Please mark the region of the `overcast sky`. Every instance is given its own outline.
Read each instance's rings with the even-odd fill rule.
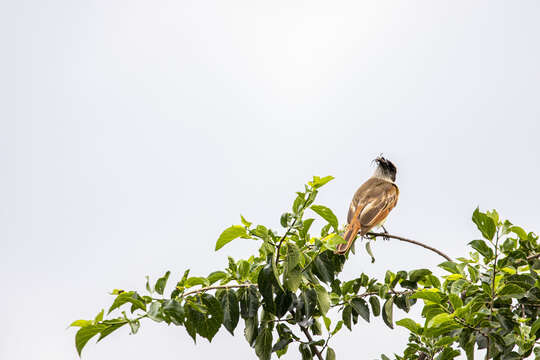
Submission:
[[[0,359],[75,359],[74,329],[65,329],[72,320],[92,318],[101,309],[110,306],[112,288],[143,289],[146,274],[154,280],[170,269],[172,282],[187,268],[201,276],[225,266],[227,255],[245,259],[256,251],[256,242],[237,240],[216,253],[212,250],[219,233],[244,215],[248,220],[279,228],[279,215],[290,207],[294,194],[314,175],[337,177],[322,190],[318,202],[332,208],[343,223],[353,191],[374,171],[370,161],[382,152],[397,165],[401,198],[386,224],[389,232],[423,241],[455,257],[467,254],[466,244],[479,236],[470,219],[474,207],[498,209],[502,216],[531,231],[540,231],[538,178],[540,174],[540,6],[538,1],[333,1],[33,1],[17,0],[0,4],[1,50],[0,169],[0,270],[2,281],[0,340]],[[139,334],[131,337],[125,327],[96,346],[92,340],[82,354],[85,359],[165,359],[256,358],[242,336],[242,323],[233,336],[222,330],[211,344],[203,340],[195,346],[184,329],[144,321]],[[442,259],[422,248],[394,241],[375,243],[375,265],[362,250],[348,259],[343,278],[357,276],[362,272],[381,277],[386,269],[399,270],[436,266]],[[333,341],[339,359],[370,359],[402,350],[408,335],[404,329],[389,330],[378,317],[374,325],[361,324],[351,333],[344,331]],[[291,349],[288,359],[298,359],[298,351]]]

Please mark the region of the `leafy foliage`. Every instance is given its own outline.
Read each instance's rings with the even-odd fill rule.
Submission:
[[[279,358],[296,345],[302,359],[336,359],[336,351],[329,346],[332,338],[345,329],[350,330],[360,322],[371,323],[379,316],[390,329],[397,325],[410,331],[409,342],[402,355],[394,355],[395,359],[452,359],[463,353],[471,360],[476,349],[486,349],[486,358],[501,359],[523,359],[534,353],[540,358],[540,348],[534,346],[540,338],[540,282],[537,271],[540,267],[538,237],[506,221],[501,221],[496,211],[483,213],[477,208],[472,217],[483,238],[469,242],[472,250],[468,257],[442,263],[438,266],[448,274],[439,277],[428,269],[394,272],[387,270],[384,280],[378,280],[363,273],[354,279],[342,280],[339,276],[347,257],[333,253],[337,245],[343,242],[337,218],[329,207],[314,204],[319,189],[334,178],[328,177],[314,177],[295,198],[291,211],[281,214],[280,221],[285,231],[281,234],[262,225],[254,225],[241,216],[241,225],[230,226],[220,235],[215,246],[217,251],[239,237],[259,241],[258,254],[237,261],[229,256],[227,267],[204,276],[191,276],[188,269],[168,295],[164,296],[171,272],[166,272],[152,287],[147,277],[146,289],[149,294],[141,295],[134,291],[115,290],[111,293],[115,298],[107,313],[121,312],[121,316],[104,320],[104,309],[92,320],[77,320],[70,325],[79,328],[75,336],[76,348],[79,354],[90,339],[98,335],[98,341],[125,325],[129,325],[132,335],[138,332],[142,318],[183,327],[195,343],[199,336],[211,341],[222,326],[234,336],[236,328],[242,323],[244,337],[259,359],[270,359],[274,353]],[[394,322],[394,307],[407,312],[414,306],[422,306],[423,325],[410,318],[403,318]],[[313,212],[326,222],[318,237],[310,232],[315,219],[304,216]]]

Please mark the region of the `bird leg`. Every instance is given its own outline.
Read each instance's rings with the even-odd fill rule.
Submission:
[[[381,225],[382,228],[384,232],[384,234],[389,234],[385,227],[383,226],[385,225]],[[390,239],[389,237],[385,236],[383,236],[383,240],[389,241]]]

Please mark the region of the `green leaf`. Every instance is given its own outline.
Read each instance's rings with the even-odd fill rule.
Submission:
[[[243,319],[253,318],[257,316],[259,305],[259,301],[257,291],[255,286],[251,286],[246,289],[241,289],[237,292],[240,298],[240,305],[241,315]]]
[[[241,221],[244,226],[249,228],[252,224],[252,223],[247,221],[242,215],[240,215],[241,217]]]
[[[299,264],[300,260],[300,251],[297,245],[293,242],[289,242],[287,248],[287,259],[286,257],[287,264],[287,268],[289,269],[293,269]]]
[[[345,306],[343,310],[342,315],[343,324],[350,330],[351,330],[351,323],[352,311],[352,307],[348,305],[346,306]]]
[[[436,347],[445,347],[457,341],[457,337],[447,336],[445,336],[437,341],[435,344]]]
[[[121,323],[119,323],[107,325],[107,327],[103,330],[100,333],[100,335],[97,341],[99,342],[100,341],[113,332],[123,326],[129,322],[125,321]]]
[[[283,213],[280,218],[280,223],[282,226],[282,227],[286,228],[288,227],[291,220],[292,220],[293,216],[291,213]]]
[[[197,330],[199,334],[210,341],[211,341],[219,329],[223,321],[223,311],[221,305],[217,299],[211,294],[206,293],[201,295],[202,301],[208,310],[208,314],[205,316],[204,321],[197,324]]]
[[[334,276],[336,272],[340,272],[342,268],[345,257],[340,255],[335,254],[330,251],[325,251],[320,254],[316,256],[312,264],[312,272],[322,281],[329,284],[334,280]]]
[[[156,301],[151,303],[149,311],[147,313],[148,318],[157,322],[161,322],[164,320],[161,313],[161,308],[162,304],[160,302]]]
[[[383,306],[383,310],[382,314],[383,320],[387,326],[393,329],[393,306],[394,298],[392,297],[387,300]]]
[[[271,352],[277,352],[287,347],[289,343],[290,343],[294,340],[289,337],[284,337],[279,339],[273,347],[272,346]]]
[[[469,265],[467,268],[470,278],[473,283],[476,283],[479,277],[479,271],[474,267]]]
[[[494,235],[496,231],[496,225],[491,217],[479,211],[479,208],[476,208],[473,214],[472,219],[475,224],[485,238],[492,241]]]
[[[70,324],[70,327],[83,327],[92,326],[94,323],[94,321],[90,320],[76,320]]]
[[[129,325],[131,330],[131,334],[133,335],[137,333],[138,329],[140,328],[140,324],[139,320],[131,320],[133,321],[129,321]]]
[[[432,273],[430,270],[426,269],[418,269],[409,272],[409,277],[410,281],[417,282],[421,280],[426,276],[431,275]]]
[[[142,299],[136,292],[131,291],[129,292],[124,292],[117,296],[108,311],[108,314],[115,309],[128,302],[132,304],[134,309],[140,309],[146,312],[146,306]]]
[[[273,291],[274,275],[271,262],[267,263],[259,273],[258,278],[258,287],[259,291],[263,297],[263,301],[265,308],[272,313],[274,313]]]
[[[276,310],[276,314],[275,315],[279,318],[283,317],[287,312],[289,308],[293,301],[292,293],[290,291],[284,292],[279,291],[275,299]]]
[[[451,261],[446,261],[438,265],[441,268],[451,273],[459,274],[460,272],[457,266],[457,264]]]
[[[306,344],[300,344],[299,346],[299,350],[301,354],[302,358],[302,360],[312,360],[313,358],[313,356],[310,349],[310,346]]]
[[[254,317],[245,319],[245,327],[244,334],[247,341],[252,347],[255,342],[258,334],[258,317],[256,316]]]
[[[449,346],[446,346],[443,351],[437,356],[437,360],[451,360],[460,355],[460,351],[458,350],[456,350]]]
[[[324,219],[333,227],[336,232],[338,228],[338,222],[337,218],[332,211],[332,210],[327,207],[320,205],[312,205],[310,208]]]
[[[325,360],[336,360],[336,355],[334,350],[330,347],[328,347],[326,351],[326,355]]]
[[[380,307],[380,303],[378,298],[374,296],[372,296],[369,298],[369,302],[371,306],[372,310],[374,316],[379,316],[381,308]]]
[[[255,352],[259,359],[264,360],[270,360],[271,356],[272,344],[272,331],[268,328],[264,328],[263,332],[260,332],[256,339],[255,346]]]
[[[344,322],[341,320],[339,320],[335,327],[332,331],[331,334],[334,335],[341,330],[342,327]]]
[[[238,275],[239,273],[241,279],[244,279],[249,278],[250,274],[251,266],[250,262],[245,260],[240,260],[238,263]]]
[[[417,323],[413,320],[409,318],[405,318],[398,321],[396,321],[396,325],[401,326],[406,328],[413,333],[419,335],[421,335],[421,329],[422,329],[421,325]]]
[[[528,238],[527,234],[521,227],[517,226],[512,226],[510,229],[510,231],[514,233],[522,240],[527,240]]]
[[[284,284],[286,288],[293,292],[297,291],[302,281],[302,273],[299,267],[298,266],[291,270],[289,268],[284,274]]]
[[[324,315],[327,313],[330,307],[330,298],[328,293],[325,288],[321,285],[316,285],[315,288],[316,293],[320,311]]]
[[[186,269],[184,273],[182,279],[177,283],[177,287],[183,287],[185,283],[188,278],[190,270],[191,269]]]
[[[238,324],[239,318],[239,303],[236,294],[234,290],[229,289],[225,291],[224,295],[221,299],[221,304],[223,312],[223,324],[226,329],[234,336],[234,330]]]
[[[301,238],[307,240],[306,238],[308,234],[310,228],[315,219],[312,218],[307,219],[303,220],[302,224],[302,228],[299,231]]]
[[[469,243],[469,244],[483,256],[489,260],[493,258],[493,250],[482,240],[474,240]]]
[[[332,176],[328,176],[321,178],[317,176],[313,176],[313,180],[307,183],[312,187],[317,189],[321,187],[330,181],[334,179],[334,177]]]
[[[444,312],[434,316],[434,317],[430,319],[426,325],[426,326],[430,328],[433,327],[438,327],[447,322],[453,322],[453,315]]]
[[[308,289],[303,290],[301,294],[303,302],[304,302],[304,315],[308,318],[313,315],[317,302],[317,292],[313,289],[308,288]]]
[[[96,316],[94,319],[94,322],[97,323],[101,322],[103,319],[104,313],[104,309],[102,309]]]
[[[416,292],[409,297],[412,299],[422,299],[430,301],[435,303],[440,304],[442,299],[439,293],[438,292],[430,291],[426,289],[427,290],[420,290]]]
[[[90,339],[101,332],[107,328],[107,325],[98,324],[96,325],[88,326],[80,328],[77,332],[75,338],[75,343],[77,351],[80,357],[83,348]]]
[[[536,320],[531,326],[530,334],[534,337],[536,333],[540,330],[540,318]]]
[[[189,277],[185,282],[185,287],[188,288],[199,285],[207,286],[211,284],[209,282],[206,278],[202,277]]]
[[[439,289],[441,286],[441,284],[438,278],[434,275],[429,275],[427,276],[429,280],[429,281],[433,287]]]
[[[372,251],[371,246],[371,241],[367,240],[365,244],[365,248],[367,252],[370,255],[371,259],[371,263],[373,263],[375,262],[375,258]]]
[[[353,298],[351,301],[351,305],[353,308],[365,321],[370,322],[370,312],[367,304],[365,300],[361,298]]]
[[[183,306],[177,301],[173,299],[164,301],[162,309],[164,314],[168,316],[175,325],[179,325],[183,324],[185,316]]]
[[[505,285],[496,293],[500,296],[507,296],[520,298],[524,296],[526,291],[521,287],[515,284],[511,283]]]
[[[328,330],[326,331],[330,331],[331,319],[323,315],[323,319],[325,326],[325,328]]]
[[[236,225],[234,225],[224,230],[219,237],[216,243],[215,249],[216,251],[218,250],[231,241],[239,237],[247,237],[246,229],[242,226]]]
[[[449,300],[454,310],[454,311],[462,307],[463,305],[462,299],[461,299],[459,295],[451,293],[451,294],[447,295],[449,296]]]
[[[168,279],[170,274],[170,271],[167,271],[163,277],[159,278],[156,282],[154,289],[158,294],[163,295],[164,290]]]
[[[305,204],[305,193],[299,192],[297,192],[297,196],[298,195],[293,203],[292,209],[294,214],[298,214],[298,212],[302,209],[304,204]]]
[[[212,285],[214,283],[227,277],[227,273],[226,273],[222,271],[215,271],[211,273],[210,273],[207,278],[209,286],[210,285]]]
[[[342,237],[335,233],[332,233],[320,240],[324,243],[324,248],[329,250],[331,251],[335,251],[338,244],[346,243],[345,242],[345,241]]]

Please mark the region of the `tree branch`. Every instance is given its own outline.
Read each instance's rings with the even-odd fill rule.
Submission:
[[[384,237],[391,238],[402,241],[414,244],[425,248],[434,252],[443,257],[448,261],[452,261],[452,259],[447,255],[441,251],[437,249],[417,241],[405,238],[395,235],[393,235],[385,233],[379,233],[369,232],[365,235],[368,235],[376,237]]]
[[[240,288],[244,287],[255,286],[256,288],[257,285],[249,283],[245,284],[241,284],[225,285],[219,285],[200,288],[186,293],[181,296],[182,298],[193,294],[196,294],[204,292],[211,290],[221,289],[236,288]]]
[[[310,346],[312,351],[312,353],[313,351],[319,360],[323,360],[323,359],[322,355],[318,349],[315,345],[311,344]],[[307,338],[310,343],[311,341],[312,343],[313,339],[307,328],[301,325],[299,325],[302,331],[303,331]]]
[[[294,226],[295,225],[298,218],[296,216],[293,222],[288,228],[286,232],[280,240],[277,246],[276,255],[276,261],[275,259],[276,269],[279,263],[280,249],[283,242],[288,235],[290,231]]]

